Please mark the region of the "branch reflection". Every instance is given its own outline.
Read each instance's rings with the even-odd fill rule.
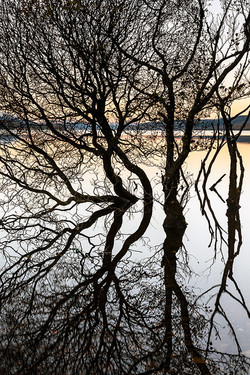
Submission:
[[[249,373],[249,360],[244,358],[238,336],[237,330],[230,318],[229,312],[226,306],[224,306],[224,298],[226,294],[231,300],[236,302],[245,312],[249,319],[250,313],[246,301],[237,280],[234,276],[234,265],[236,257],[239,256],[242,244],[242,234],[239,210],[240,210],[240,197],[242,193],[244,174],[243,160],[238,148],[237,140],[241,132],[234,134],[232,130],[232,124],[227,122],[226,144],[223,137],[220,141],[213,156],[208,163],[207,169],[204,168],[211,150],[207,153],[206,157],[203,161],[201,167],[196,183],[196,191],[200,202],[203,215],[205,215],[209,225],[211,236],[211,244],[214,239],[214,256],[216,259],[217,249],[217,236],[213,234],[219,232],[221,237],[221,242],[220,249],[221,255],[224,260],[224,267],[219,285],[215,285],[203,293],[199,298],[203,297],[208,294],[210,303],[212,299],[214,306],[211,312],[206,352],[206,356],[209,355],[211,342],[214,335],[220,338],[220,331],[216,322],[218,315],[222,317],[223,323],[228,327],[229,333],[233,338],[236,345],[236,351],[235,358],[242,359],[244,364],[241,365],[243,373]],[[225,232],[220,224],[212,207],[206,191],[202,189],[203,195],[202,199],[199,189],[199,181],[202,171],[205,176],[201,187],[206,188],[206,184],[210,173],[217,156],[223,147],[227,147],[230,161],[228,196],[226,202],[227,208],[226,212],[227,220],[227,231]],[[221,181],[223,176],[209,189],[216,193],[215,185]],[[222,245],[223,241],[226,244],[224,252]],[[209,212],[212,218],[213,223],[209,220]],[[231,362],[228,371],[232,371],[232,366]],[[213,225],[215,229],[211,229]],[[207,210],[204,206],[207,205]]]
[[[153,200],[151,186],[138,165],[128,181],[123,177],[126,170],[120,166],[113,168],[112,155],[107,153],[104,161],[76,150],[74,162],[80,168],[72,175],[67,163],[67,151],[62,142],[50,144],[44,138],[42,147],[29,145],[29,154],[25,145],[30,140],[19,137],[14,144],[2,144],[1,163],[3,213],[1,221],[2,239],[1,247],[2,259],[5,263],[0,276],[1,286],[1,326],[0,369],[7,374],[108,374],[221,374],[232,371],[239,374],[246,374],[250,367],[250,361],[242,354],[236,331],[222,303],[222,297],[224,292],[241,305],[250,317],[246,302],[233,273],[234,259],[239,255],[242,239],[239,212],[244,170],[236,142],[232,142],[230,150],[230,169],[229,190],[227,202],[228,238],[217,220],[212,208],[207,190],[207,180],[213,161],[206,167],[207,157],[203,162],[199,177],[203,173],[203,201],[200,196],[202,213],[207,215],[207,206],[215,220],[215,228],[223,233],[223,241],[227,243],[227,256],[220,286],[216,285],[199,294],[190,286],[183,285],[182,273],[191,274],[187,257],[185,261],[184,237],[187,226],[182,204],[188,199],[188,190],[182,191],[180,177],[186,178],[179,169],[172,181],[162,178],[164,218],[161,229],[165,240],[159,242],[152,253],[152,246],[147,234],[153,218]],[[214,332],[219,333],[219,327],[216,320],[218,313],[223,317],[235,338],[238,354],[232,354],[219,351],[214,345]],[[121,148],[117,152],[128,171],[132,173],[133,164]],[[211,297],[211,290],[214,294],[214,307],[204,301],[206,296]],[[103,180],[99,177],[109,167],[110,178]],[[88,160],[83,171],[78,160],[83,157]],[[233,294],[228,286],[229,279],[234,284],[237,294]],[[142,251],[139,259],[134,256],[136,247]],[[17,156],[9,161],[9,155],[14,152]],[[215,150],[216,157],[224,143]],[[128,231],[127,224],[132,224],[132,230]],[[42,159],[46,157],[47,162],[45,167]],[[209,222],[210,231],[214,226]],[[36,169],[36,179],[32,178]]]

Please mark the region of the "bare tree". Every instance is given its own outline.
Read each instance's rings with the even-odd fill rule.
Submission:
[[[189,186],[182,167],[193,147],[198,119],[214,110],[220,110],[227,132],[226,137],[232,159],[232,182],[234,158],[238,154],[230,139],[231,123],[227,110],[234,100],[247,95],[245,77],[249,48],[249,11],[245,2],[222,1],[220,17],[215,18],[203,1],[82,1],[24,1],[1,0],[0,5],[0,75],[1,111],[6,114],[1,119],[2,136],[0,158],[1,196],[1,254],[3,266],[0,276],[1,290],[2,326],[1,365],[6,374],[50,374],[116,374],[185,373],[185,365],[194,373],[210,374],[221,371],[219,363],[221,355],[215,360],[200,340],[210,328],[205,306],[198,304],[195,296],[182,288],[178,281],[177,254],[182,247],[186,224],[183,209]],[[146,252],[148,245],[147,233],[153,213],[153,203],[159,199],[165,215],[163,224],[165,238],[149,261],[134,261],[133,252],[136,245]],[[237,357],[233,367],[243,373],[249,364],[245,358]],[[147,171],[147,163],[159,168],[155,186]],[[235,76],[234,84],[226,88],[225,79],[233,72]],[[238,222],[238,215],[229,208],[231,221]],[[128,233],[125,224],[133,220],[133,230]],[[238,189],[231,185],[230,198]]]

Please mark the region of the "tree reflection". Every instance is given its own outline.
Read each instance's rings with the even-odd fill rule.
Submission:
[[[198,177],[200,178],[202,170],[204,174],[203,188],[206,187],[207,180],[215,160],[222,147],[227,147],[230,161],[228,197],[226,201],[227,209],[226,213],[227,219],[227,232],[223,231],[222,227],[216,217],[206,191],[203,189],[203,199],[201,196],[198,187],[198,179],[196,183],[196,189],[201,205],[202,212],[205,216],[209,224],[211,236],[215,238],[215,258],[217,251],[217,237],[213,234],[219,230],[221,237],[221,244],[220,249],[221,255],[224,259],[224,269],[222,275],[220,284],[214,286],[204,293],[210,295],[214,288],[214,307],[210,319],[210,327],[208,337],[206,353],[208,353],[211,340],[214,330],[219,337],[220,333],[215,323],[217,315],[221,315],[235,341],[239,358],[242,358],[242,350],[238,338],[238,334],[234,325],[230,320],[227,309],[223,305],[223,297],[226,293],[232,300],[237,302],[245,311],[248,317],[250,317],[249,310],[243,294],[234,275],[233,271],[235,259],[240,253],[242,242],[242,235],[239,209],[240,211],[240,198],[242,191],[244,172],[243,160],[238,148],[237,140],[239,137],[244,126],[237,134],[233,132],[231,118],[226,116],[226,112],[222,109],[223,119],[226,126],[225,142],[223,137],[217,147],[206,170],[204,167],[211,149],[203,161]],[[214,222],[215,231],[211,230],[212,226],[207,211],[209,211]],[[215,192],[215,185],[225,176],[224,175],[209,189]],[[226,245],[226,249],[223,253],[222,246],[223,241]],[[249,368],[242,365],[243,371],[248,372]],[[207,209],[204,207],[207,203]]]
[[[1,276],[1,370],[8,374],[87,374],[167,374],[220,374],[231,371],[244,374],[249,370],[250,362],[241,352],[236,332],[221,301],[224,292],[243,306],[249,315],[245,300],[233,275],[233,263],[240,250],[241,238],[239,218],[239,201],[242,185],[244,170],[236,141],[230,149],[231,164],[227,204],[228,232],[228,255],[220,285],[209,289],[215,293],[214,309],[204,302],[205,292],[200,295],[183,284],[181,272],[189,272],[188,260],[180,261],[183,251],[183,237],[187,226],[179,193],[179,185],[183,182],[177,182],[176,189],[167,190],[163,178],[164,212],[163,231],[165,239],[149,258],[141,256],[139,261],[133,257],[133,247],[136,242],[146,254],[151,245],[146,235],[152,216],[152,197],[144,192],[143,208],[141,202],[124,198],[125,181],[120,195],[112,194],[112,179],[101,181],[102,168],[92,156],[83,155],[89,161],[85,165],[88,174],[81,168],[74,170],[73,182],[68,184],[68,191],[62,189],[59,176],[66,182],[72,172],[67,163],[67,151],[61,142],[50,144],[49,139],[43,139],[43,150],[47,150],[47,161],[52,151],[51,170],[43,168],[44,151],[36,153],[38,146],[28,155],[26,145],[27,139],[21,138],[16,140],[15,145],[6,143],[2,146],[1,163],[3,212],[2,219],[2,239],[1,248],[5,263]],[[216,320],[217,314],[221,314],[234,335],[238,351],[237,355],[219,352],[213,346],[213,331],[220,332]],[[41,178],[39,183],[31,177],[39,164]],[[234,296],[227,286],[228,278],[232,281],[238,294]],[[128,233],[124,224],[129,220],[133,223],[133,231]],[[17,155],[11,164],[6,162],[13,151]],[[238,160],[240,169],[239,179],[235,180]],[[75,184],[82,193],[74,197]],[[78,166],[78,151],[72,161]],[[204,198],[208,199],[208,194],[203,183]],[[8,180],[2,166],[8,169]],[[206,178],[204,161],[202,170]],[[100,192],[94,195],[91,190]],[[121,176],[125,171],[119,170]],[[239,239],[236,243],[236,232]],[[203,204],[203,212],[207,211]],[[26,168],[26,174],[21,173]]]

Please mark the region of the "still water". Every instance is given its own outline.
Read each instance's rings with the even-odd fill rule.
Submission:
[[[250,201],[250,166],[249,162],[250,152],[250,139],[246,132],[238,144],[238,148],[244,167],[244,175],[241,175],[239,163],[237,165],[237,179],[243,176],[243,183],[240,194],[240,204],[237,218],[232,227],[227,215],[230,178],[230,158],[226,144],[221,150],[213,165],[204,187],[204,173],[200,173],[201,164],[206,156],[206,151],[195,151],[191,153],[184,167],[185,175],[190,188],[185,198],[184,216],[188,225],[183,240],[183,247],[176,253],[177,263],[176,279],[190,298],[189,302],[195,308],[200,304],[205,306],[202,314],[206,315],[206,328],[202,331],[203,349],[211,343],[210,359],[216,357],[217,353],[223,353],[231,358],[242,357],[242,361],[246,364],[248,356],[250,358],[250,236],[249,225]],[[160,196],[159,175],[158,169],[149,165],[145,169],[155,184],[156,201],[154,207],[154,214],[149,227],[145,235],[149,240],[150,246],[137,242],[131,258],[137,260],[152,256],[154,252],[161,248],[164,238],[163,224],[164,218]],[[210,374],[236,374],[241,368],[229,363],[230,359],[224,359],[228,364],[227,370],[212,369]],[[229,233],[239,227],[240,231],[234,233],[234,242],[228,250]],[[213,152],[205,163],[204,171],[208,168],[214,154]],[[133,228],[134,222],[127,218],[126,225],[129,230]],[[250,374],[248,365],[242,370],[242,374]],[[183,374],[193,373],[188,364]],[[210,189],[215,184],[216,190]],[[182,192],[183,186],[180,190],[180,197]]]
[[[2,338],[0,348],[2,362],[0,369],[10,374],[48,374],[83,375],[87,374],[114,375],[162,374],[195,375],[250,374],[250,238],[249,223],[250,201],[250,142],[247,136],[238,143],[237,175],[234,180],[230,174],[232,162],[225,144],[212,164],[215,148],[206,159],[206,151],[193,151],[184,165],[178,196],[182,202],[183,212],[187,226],[185,232],[175,231],[176,239],[171,238],[171,246],[165,240],[162,186],[162,172],[164,163],[159,155],[143,160],[141,165],[149,177],[154,192],[153,215],[148,222],[146,203],[141,199],[131,207],[114,206],[101,203],[93,204],[84,201],[79,204],[60,205],[68,192],[54,180],[48,194],[55,194],[59,202],[52,210],[51,203],[39,189],[44,180],[37,181],[37,177],[29,167],[31,160],[25,159],[30,180],[34,179],[33,190],[24,193],[14,185],[6,185],[1,190],[2,222],[1,266],[5,267],[1,277],[1,290],[3,314],[1,318]],[[97,196],[114,194],[103,173],[92,161],[84,172],[70,176],[72,159],[67,158],[64,165],[65,170],[73,180],[72,186],[79,191]],[[127,188],[142,199],[139,181],[131,174],[123,170],[120,164],[117,170]],[[59,146],[59,161],[63,154]],[[20,157],[14,149],[16,160]]]
[[[203,338],[205,343],[208,338],[213,344],[214,351],[235,355],[240,354],[250,357],[250,244],[249,218],[250,208],[250,166],[249,162],[250,152],[250,139],[246,133],[238,144],[238,149],[242,158],[244,169],[243,184],[240,197],[239,222],[241,233],[240,242],[236,231],[233,253],[229,254],[228,245],[228,234],[231,229],[228,223],[227,211],[228,207],[227,202],[229,191],[230,158],[226,145],[222,148],[213,165],[211,173],[206,181],[205,194],[203,185],[204,173],[199,174],[202,162],[206,155],[206,151],[198,151],[191,153],[184,167],[186,175],[190,188],[184,210],[184,214],[188,225],[183,240],[183,248],[177,253],[178,271],[178,276],[183,287],[192,292],[197,300],[205,303],[207,315],[208,324],[214,325],[215,329],[207,330]],[[162,227],[164,217],[160,201],[155,206],[155,211],[150,227],[146,233],[149,237],[152,245],[159,246],[164,239],[164,234]],[[153,168],[148,167],[147,171],[157,187],[158,172]],[[231,277],[225,270],[227,263],[231,256],[233,257]],[[146,250],[133,254],[137,259],[144,255]],[[218,181],[216,191],[209,189]],[[212,159],[213,153],[207,160],[206,167]],[[238,164],[237,176],[239,180],[240,169]],[[244,369],[243,373],[249,374],[250,370]],[[237,371],[231,366],[233,374]],[[203,200],[205,195],[207,200]]]
[[[208,216],[214,232],[219,225],[223,231],[220,236],[217,230],[218,239],[212,238],[208,228],[208,222],[205,215],[201,216],[201,209],[195,189],[191,190],[191,198],[186,207],[186,216],[188,224],[185,242],[189,254],[190,264],[193,271],[190,276],[189,283],[202,292],[211,289],[205,294],[213,311],[215,310],[216,296],[223,280],[223,274],[228,257],[227,235],[231,229],[228,225],[227,212],[227,202],[229,186],[229,174],[230,158],[226,147],[221,150],[220,156],[216,161],[207,184],[207,192],[213,214],[217,221],[216,225],[210,212]],[[220,303],[224,314],[218,314],[217,318],[222,328],[220,332],[221,338],[215,346],[220,350],[236,353],[236,346],[232,331],[237,335],[237,339],[243,353],[250,357],[250,322],[249,318],[250,300],[250,238],[249,223],[250,201],[250,166],[249,162],[250,152],[250,143],[246,137],[243,142],[239,142],[238,148],[243,160],[244,168],[244,179],[240,201],[239,217],[242,234],[242,244],[237,248],[239,240],[235,235],[235,256],[232,267],[233,281],[227,278],[226,282],[227,286],[223,292]],[[199,152],[190,156],[188,165],[196,176],[200,166]],[[217,193],[209,189],[213,184],[226,174],[217,186]],[[232,326],[228,328],[229,321]],[[224,243],[221,237],[225,239]]]

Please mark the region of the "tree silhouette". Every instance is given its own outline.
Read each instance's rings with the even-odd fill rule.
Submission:
[[[239,203],[243,173],[237,185],[236,173],[237,157],[241,163],[229,110],[234,100],[247,96],[247,64],[249,60],[249,10],[245,2],[224,1],[217,19],[210,11],[209,5],[202,1],[101,1],[27,1],[1,0],[0,5],[0,57],[1,128],[0,161],[1,191],[1,324],[0,369],[7,374],[167,374],[203,374],[222,373],[232,368],[243,375],[249,367],[249,361],[240,352],[235,356],[211,348],[212,332],[216,328],[215,315],[221,313],[231,328],[229,319],[220,308],[221,295],[225,290],[228,277],[233,280],[232,263],[239,250],[235,251],[235,233],[241,238],[239,218]],[[222,117],[226,133],[216,151],[213,161],[226,142],[231,158],[231,168],[228,203],[228,259],[212,316],[194,292],[181,284],[180,268],[189,270],[188,261],[179,265],[178,255],[183,251],[183,239],[187,225],[183,212],[190,186],[183,166],[191,151],[207,148],[212,154],[216,134],[210,139],[203,135],[199,119],[217,110]],[[162,240],[153,250],[148,235],[156,204],[162,208]],[[205,203],[211,209],[205,183],[213,165],[206,169],[206,157],[199,175],[204,174],[202,212],[208,218]],[[214,215],[216,229],[224,240],[222,228]],[[230,87],[225,81],[233,72],[235,77]],[[242,306],[248,311],[236,282]],[[142,252],[140,259],[135,257],[136,247]],[[154,178],[150,174],[150,167],[154,167]],[[214,227],[209,223],[211,234]]]

